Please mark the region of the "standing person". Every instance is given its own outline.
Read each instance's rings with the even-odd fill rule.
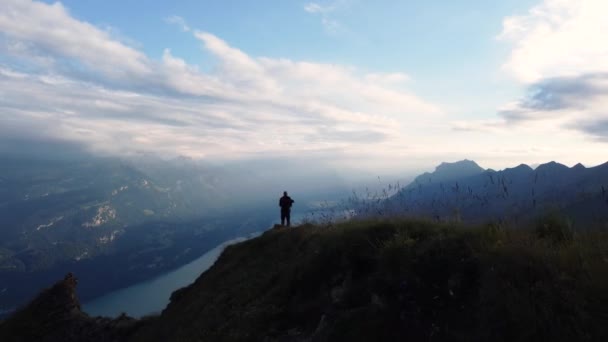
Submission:
[[[287,221],[287,225],[289,228],[290,224],[290,213],[291,207],[292,205],[295,201],[291,199],[288,195],[286,191],[284,191],[283,195],[280,199],[279,201],[279,205],[281,208],[281,226],[285,226],[285,220]]]

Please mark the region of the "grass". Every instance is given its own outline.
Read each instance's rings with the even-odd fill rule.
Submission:
[[[330,226],[308,225],[293,229],[270,231],[258,238],[228,247],[215,266],[205,273],[192,285],[174,293],[171,305],[155,323],[140,333],[138,340],[192,340],[211,341],[302,340],[308,338],[323,341],[343,340],[360,341],[378,340],[479,341],[538,341],[608,340],[608,232],[569,233],[559,220],[541,220],[534,226],[524,229],[506,229],[497,225],[469,226],[400,219],[335,222]]]

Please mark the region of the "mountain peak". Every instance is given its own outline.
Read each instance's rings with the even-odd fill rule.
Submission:
[[[418,176],[413,183],[409,184],[412,186],[417,183],[425,183],[435,181],[447,181],[455,179],[477,175],[486,171],[473,161],[465,159],[457,162],[443,162],[435,168],[435,171],[431,173],[426,172]]]
[[[443,162],[439,165],[436,167],[436,171],[441,169],[450,168],[458,168],[467,167],[478,168],[483,170],[476,162],[472,160],[465,159],[460,161],[452,162]]]
[[[443,162],[439,165],[438,165],[432,175],[444,178],[455,178],[478,174],[484,171],[483,167],[482,169],[475,161],[465,159],[460,161],[454,162]]]
[[[560,163],[554,162],[556,161],[552,161],[547,163],[539,165],[536,170],[539,171],[545,171],[564,170],[569,169],[568,167]]]
[[[533,171],[532,167],[528,166],[530,165],[524,164],[523,163],[513,168],[508,168],[504,170],[506,171]]]
[[[575,170],[582,169],[586,169],[585,166],[580,163],[578,163],[571,168],[573,169],[577,169]]]

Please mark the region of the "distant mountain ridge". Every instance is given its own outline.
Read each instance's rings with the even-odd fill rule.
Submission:
[[[80,296],[86,301],[113,290],[143,281],[185,264],[225,241],[265,229],[276,216],[276,200],[285,188],[296,195],[297,211],[304,212],[310,203],[340,199],[351,191],[332,170],[322,168],[298,172],[305,164],[255,161],[251,162],[218,164],[181,157],[167,160],[153,155],[140,155],[124,158],[83,154],[61,157],[51,153],[53,149],[43,148],[36,155],[2,152],[5,146],[0,146],[0,318],[37,292],[46,284],[69,271],[78,272],[83,284],[80,288]],[[96,282],[96,278],[105,278],[105,282]]]
[[[412,183],[408,186],[414,186],[420,183],[428,183],[434,181],[447,181],[460,178],[477,175],[481,173],[485,170],[472,160],[465,160],[454,162],[443,162],[437,166],[434,172],[426,172],[416,177]]]
[[[389,212],[415,216],[425,216],[440,220],[461,220],[470,222],[497,221],[509,220],[513,221],[528,220],[553,210],[557,210],[572,219],[575,224],[585,225],[592,224],[604,224],[608,218],[608,163],[588,168],[579,163],[571,168],[554,161],[539,165],[535,170],[524,164],[499,171],[485,170],[473,161],[464,160],[453,163],[441,163],[433,173],[424,173],[386,201],[386,208]]]
[[[136,161],[92,156],[78,158],[49,160],[0,154],[0,302],[0,312],[11,309],[33,295],[44,284],[69,270],[78,269],[82,278],[107,277],[105,282],[85,282],[92,285],[80,288],[85,300],[109,290],[137,282],[186,263],[224,241],[236,237],[242,227],[245,234],[257,231],[268,223],[274,212],[251,207],[228,215],[223,212],[229,209],[230,194],[226,189],[227,179],[221,169],[196,164],[188,160],[165,161],[149,158]]]
[[[116,241],[132,228],[148,222],[186,220],[200,216],[204,209],[208,211],[214,208],[220,193],[212,187],[212,176],[201,173],[200,180],[181,180],[178,175],[172,179],[159,173],[146,173],[130,164],[117,159],[98,158],[79,161],[46,161],[23,159],[4,160],[0,172],[0,221],[4,227],[0,232],[0,271],[32,272],[47,269],[57,262],[72,260],[78,261],[113,252]],[[1,253],[3,247],[17,253]]]

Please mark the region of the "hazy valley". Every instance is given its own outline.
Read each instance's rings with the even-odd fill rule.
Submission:
[[[0,169],[0,219],[2,223],[0,253],[0,308],[8,310],[20,305],[47,284],[68,271],[78,272],[81,279],[86,280],[80,290],[83,299],[88,299],[163,273],[186,263],[226,240],[266,229],[276,217],[276,195],[280,190],[270,193],[264,187],[269,182],[258,176],[252,168],[247,171],[199,164],[187,159],[166,161],[149,157],[133,160],[79,156],[75,158],[49,160],[42,158],[6,158]],[[339,185],[302,191],[298,195],[299,213],[304,216],[318,209],[319,203],[338,200],[349,192],[348,188]],[[285,183],[291,182],[286,176]]]
[[[468,341],[608,341],[608,94],[608,0],[406,1],[313,0],[297,1],[164,1],[0,0],[0,342],[79,342],[196,341],[201,342]]]

